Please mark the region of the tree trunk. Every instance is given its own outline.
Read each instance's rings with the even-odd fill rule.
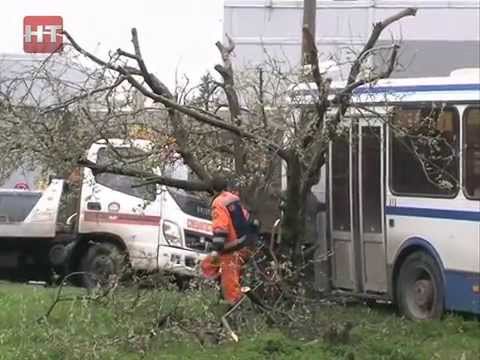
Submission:
[[[302,182],[304,170],[299,160],[296,156],[291,156],[287,168],[287,187],[285,197],[286,197],[283,211],[282,234],[282,245],[287,248],[292,255],[293,264],[299,264],[301,261],[301,248],[305,235],[305,231],[306,219],[305,215],[306,193],[303,189]]]

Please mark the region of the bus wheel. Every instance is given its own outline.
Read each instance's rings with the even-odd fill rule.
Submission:
[[[84,273],[82,276],[82,285],[87,288],[102,287],[108,287],[113,286],[119,280],[122,273],[126,266],[125,256],[122,253],[118,247],[110,243],[97,243],[94,245],[90,246],[81,261],[80,266],[80,271]]]
[[[435,260],[430,256],[423,252],[419,251],[413,253],[407,257],[401,266],[396,286],[396,297],[399,309],[403,315],[413,320],[420,320],[439,319],[442,315],[444,308],[444,292],[441,274],[440,270]]]

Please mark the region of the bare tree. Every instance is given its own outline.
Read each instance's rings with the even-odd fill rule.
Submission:
[[[93,130],[98,137],[119,136],[119,129],[124,129],[122,136],[132,138],[131,128],[134,123],[147,130],[156,145],[155,157],[169,144],[195,174],[198,182],[173,180],[157,176],[145,170],[132,169],[127,161],[122,167],[104,167],[82,162],[97,172],[109,172],[139,176],[145,182],[154,182],[196,190],[208,190],[212,176],[216,174],[241,180],[247,198],[254,199],[272,192],[272,184],[279,181],[279,161],[286,165],[287,184],[283,222],[283,238],[286,245],[298,256],[300,252],[300,240],[304,238],[306,199],[313,185],[318,183],[329,141],[335,138],[339,124],[350,107],[353,91],[358,87],[390,76],[397,61],[398,44],[392,44],[388,61],[384,69],[377,69],[372,76],[364,76],[362,70],[368,58],[375,50],[375,44],[384,30],[392,23],[416,14],[416,9],[408,8],[374,25],[372,33],[352,64],[345,87],[331,97],[330,80],[320,71],[317,48],[307,27],[303,29],[303,37],[312,64],[311,73],[315,85],[310,90],[312,111],[302,111],[302,101],[297,102],[291,97],[292,89],[302,81],[297,72],[287,72],[274,58],[261,66],[236,76],[230,57],[236,46],[227,34],[225,43],[216,42],[223,63],[214,66],[219,77],[205,76],[200,86],[191,88],[187,85],[171,90],[149,70],[142,56],[138,33],[135,28],[131,31],[133,52],[117,49],[108,59],[101,59],[82,47],[67,30],[64,34],[75,51],[93,62],[95,69],[87,71],[89,80],[69,98],[59,98],[57,103],[35,110],[34,118],[75,114],[76,124],[72,125],[78,132],[82,121],[90,125],[90,141]],[[139,93],[152,102],[152,110],[133,111],[131,95]],[[9,107],[9,117],[22,118]],[[147,121],[139,113],[151,115]],[[84,141],[75,145],[85,149]],[[65,124],[62,120],[54,123]]]

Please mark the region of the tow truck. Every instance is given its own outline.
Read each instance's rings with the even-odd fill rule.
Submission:
[[[126,264],[133,271],[151,272],[164,271],[181,278],[190,277],[198,275],[197,265],[206,254],[211,232],[210,210],[208,203],[192,193],[155,184],[136,186],[138,179],[130,176],[107,173],[94,174],[91,169],[84,167],[81,171],[79,191],[73,213],[62,216],[66,221],[60,221],[60,213],[70,188],[64,179],[52,179],[45,191],[34,191],[15,189],[0,190],[0,268],[19,271],[31,280],[45,280],[51,274],[65,275],[74,272],[79,272],[82,286],[95,287],[102,275],[119,273]],[[99,164],[111,163],[111,156],[132,148],[141,149],[148,147],[147,140],[126,141],[118,139],[112,139],[93,144],[87,152],[88,161]],[[188,170],[183,164],[177,165],[170,175],[184,175]],[[152,169],[157,175],[161,173],[159,169]]]

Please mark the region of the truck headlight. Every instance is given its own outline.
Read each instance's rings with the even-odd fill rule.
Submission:
[[[168,243],[169,245],[174,246],[182,247],[182,236],[180,228],[176,223],[167,220],[163,222],[163,224],[162,228],[164,237]]]

